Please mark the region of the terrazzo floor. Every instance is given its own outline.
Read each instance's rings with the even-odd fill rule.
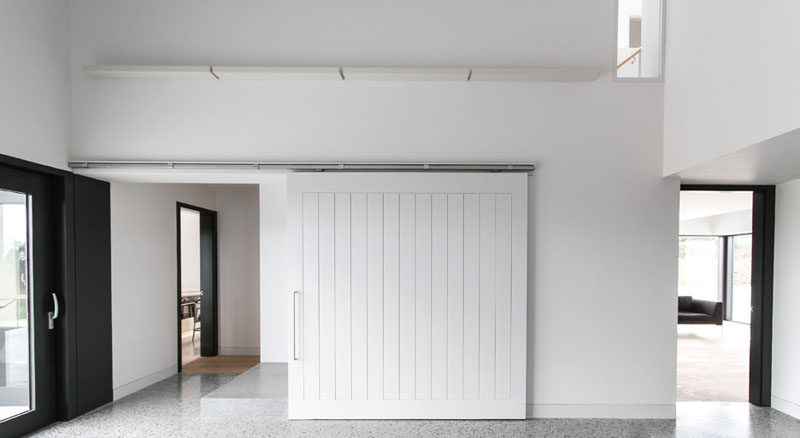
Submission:
[[[800,421],[768,408],[756,408],[744,403],[683,402],[678,404],[676,421],[667,420],[536,419],[524,421],[291,421],[275,418],[229,418],[200,416],[200,397],[231,380],[235,375],[176,375],[68,422],[54,424],[31,435],[37,437],[289,437],[572,437],[766,437],[780,438],[800,436]]]

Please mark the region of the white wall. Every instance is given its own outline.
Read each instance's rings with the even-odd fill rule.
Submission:
[[[214,190],[203,186],[171,185],[118,184],[111,184],[112,337],[114,398],[119,398],[176,372],[177,366],[176,289],[177,285],[176,239],[177,233],[175,209],[176,200],[213,209],[216,202]]]
[[[288,290],[286,272],[288,266],[286,262],[287,234],[287,225],[286,220],[287,210],[286,175],[265,175],[260,186],[260,260],[261,282],[260,286],[261,300],[260,304],[261,362],[287,362],[289,353],[288,308],[290,291]]]
[[[175,373],[177,368],[176,290],[177,284],[176,240],[177,232],[175,210],[178,201],[218,211],[220,304],[219,310],[220,350],[221,354],[259,354],[258,275],[258,242],[251,237],[258,235],[258,192],[256,187],[179,184],[139,184],[111,183],[112,272],[112,313],[113,382],[115,399]]]
[[[796,317],[800,308],[800,272],[797,267],[800,259],[800,225],[797,220],[800,216],[800,179],[789,183],[778,185],[776,195],[774,288],[772,382],[772,406],[777,409],[795,417],[800,418],[800,336],[800,320]]]
[[[800,107],[797,103],[800,87],[795,75],[800,65],[800,30],[796,24],[800,16],[800,3],[795,0],[777,0],[768,2],[716,0],[700,1],[678,0],[669,2],[667,10],[667,37],[664,134],[664,174],[668,175],[800,127]]]
[[[659,89],[654,84],[637,84],[637,88],[621,87],[605,81],[585,86],[487,87],[480,99],[452,90],[435,99],[427,94],[442,95],[432,88],[404,85],[398,92],[417,103],[404,106],[410,128],[402,141],[414,145],[414,131],[424,122],[413,115],[428,102],[458,112],[464,99],[475,101],[469,108],[494,108],[498,116],[460,114],[455,121],[450,115],[441,118],[434,135],[454,137],[444,144],[470,144],[467,131],[484,139],[498,138],[501,145],[484,156],[538,162],[539,168],[531,178],[530,306],[529,395],[532,415],[668,416],[675,398],[675,352],[674,317],[677,262],[676,252],[678,181],[660,179],[659,117]],[[279,182],[261,195],[262,361],[286,360],[288,332],[285,277],[285,195]],[[452,156],[452,149],[444,145],[423,152],[406,153],[410,160]],[[621,108],[623,120],[636,120],[636,129],[604,110],[609,104]],[[265,156],[235,148],[238,157],[258,159]],[[271,159],[290,159],[292,151],[271,151]],[[205,134],[200,124],[180,142]],[[328,155],[357,160],[355,152],[342,152]],[[387,93],[397,84],[373,88],[376,93]],[[542,102],[557,102],[559,110],[555,113]],[[264,93],[262,86],[250,84],[251,93]],[[229,108],[245,117],[239,102]],[[378,144],[384,144],[384,136],[375,131]],[[196,153],[221,153],[209,148]],[[381,149],[381,155],[401,154]],[[359,141],[350,148],[367,148]],[[244,132],[260,129],[255,123]],[[301,120],[285,120],[297,126]],[[124,91],[126,82],[115,85]],[[325,90],[320,84],[307,85]]]
[[[306,160],[393,161],[535,161],[538,166],[530,185],[528,400],[532,416],[674,416],[676,339],[674,329],[677,280],[678,180],[662,178],[662,83],[615,83],[610,80],[609,56],[614,48],[613,3],[592,1],[512,2],[405,2],[355,8],[356,2],[328,6],[283,2],[242,3],[237,7],[178,1],[159,6],[159,14],[152,14],[152,3],[75,0],[73,4],[74,159]],[[587,84],[562,84],[144,81],[91,80],[78,71],[81,64],[108,62],[129,63],[256,63],[275,63],[352,65],[521,64],[578,64],[606,66],[606,76]],[[286,360],[288,350],[287,291],[285,283],[285,196],[282,178],[260,185],[262,360]],[[552,33],[564,35],[564,39],[541,38]]]
[[[259,269],[259,187],[254,185],[231,185],[229,186],[218,186],[216,190],[218,217],[219,265],[219,331],[220,355],[259,355],[259,323],[260,319],[259,306]]]
[[[629,47],[629,21],[631,16],[642,16],[643,7],[642,6],[643,0],[618,0],[618,14],[617,47],[621,48],[625,48]]]
[[[458,144],[466,160],[478,155],[503,160],[511,154],[499,155],[484,147],[486,142],[511,148],[515,133],[485,138],[479,126],[468,126],[469,118],[496,118],[496,123],[520,124],[539,114],[507,116],[477,104],[505,106],[504,101],[517,101],[514,85],[497,94],[486,84],[417,84],[409,94],[395,84],[303,84],[195,81],[170,81],[159,83],[155,95],[152,81],[130,81],[121,89],[118,82],[89,80],[79,69],[83,64],[108,63],[156,64],[399,65],[581,65],[610,71],[613,46],[613,3],[588,0],[521,2],[515,0],[379,1],[365,3],[359,0],[297,2],[274,0],[259,2],[240,0],[221,2],[208,0],[136,1],[71,0],[74,128],[72,158],[169,159],[190,155],[198,159],[257,156],[266,158],[289,154],[295,159],[335,159],[347,155],[363,160],[424,155]],[[472,139],[464,144],[453,143],[454,136],[439,127],[440,119],[464,122],[463,137]],[[185,142],[186,131],[202,126],[203,134]],[[461,112],[449,113],[450,105],[463,106]],[[446,153],[437,153],[440,159],[452,158]],[[105,141],[114,137],[113,147]],[[412,106],[416,114],[405,111]]]
[[[201,291],[200,276],[201,267],[200,254],[200,213],[194,210],[180,209],[180,226],[181,275],[181,287],[182,291]]]
[[[0,153],[60,168],[66,168],[67,149],[70,138],[70,90],[69,19],[67,2],[46,0],[0,0],[0,52],[3,64],[0,91],[2,102],[0,106]]]

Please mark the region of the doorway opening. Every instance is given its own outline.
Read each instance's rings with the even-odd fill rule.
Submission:
[[[774,186],[682,186],[680,202],[678,315],[677,401],[749,402],[759,406],[770,406],[771,315],[772,311],[772,257],[774,209]]]
[[[178,372],[182,371],[185,366],[202,357],[218,356],[218,287],[217,212],[179,202],[176,206],[177,234],[177,264],[178,270],[177,281],[178,337]]]

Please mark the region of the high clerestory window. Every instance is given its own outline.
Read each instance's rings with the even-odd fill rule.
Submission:
[[[663,0],[618,0],[616,17],[617,23],[617,42],[615,51],[614,78],[624,80],[635,80],[642,79],[657,80],[663,78],[663,41],[664,19]]]

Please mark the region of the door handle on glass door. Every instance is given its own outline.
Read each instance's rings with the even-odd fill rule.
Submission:
[[[48,328],[52,331],[54,328],[54,322],[59,316],[60,312],[58,300],[56,294],[52,293],[53,302],[54,310],[48,313]]]

